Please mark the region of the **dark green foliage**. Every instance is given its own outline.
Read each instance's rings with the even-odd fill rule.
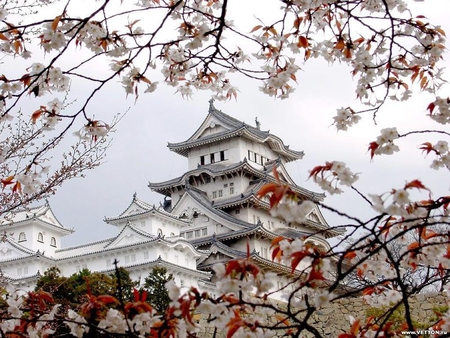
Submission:
[[[53,295],[56,302],[64,304],[79,304],[83,303],[87,294],[91,294],[95,296],[104,295],[112,295],[119,299],[120,297],[119,293],[117,275],[121,279],[122,299],[124,302],[133,301],[133,290],[139,283],[132,281],[127,270],[123,268],[118,268],[116,274],[109,275],[84,269],[68,277],[61,276],[59,268],[53,267],[46,271],[42,277],[37,282],[35,290],[41,290],[46,291]]]
[[[171,301],[168,294],[168,291],[165,285],[168,281],[173,280],[173,274],[167,274],[167,269],[163,267],[154,267],[153,269],[145,279],[144,288],[148,293],[147,301],[151,304],[154,309],[160,314],[164,313],[168,307]]]
[[[122,267],[118,267],[115,273],[111,276],[115,284],[115,291],[112,295],[116,296],[117,299],[120,299],[119,291],[118,286],[118,279],[120,279],[120,283],[122,291],[122,299],[125,303],[133,301],[134,299],[133,289],[139,286],[139,281],[133,281],[130,277],[129,273],[126,269]]]
[[[36,281],[35,291],[43,290],[51,294],[56,303],[66,304],[72,304],[76,302],[75,296],[76,292],[74,286],[70,280],[69,282],[69,278],[62,276],[58,267],[52,267],[45,271],[43,276]]]

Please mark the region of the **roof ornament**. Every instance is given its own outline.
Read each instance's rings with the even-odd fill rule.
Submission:
[[[211,97],[211,99],[209,101],[209,112],[211,113],[217,109],[214,106],[214,101],[215,101],[213,97]]]
[[[134,202],[137,198],[137,192],[134,192],[133,197]]]
[[[256,128],[259,130],[261,130],[261,124],[258,120],[258,117],[256,117],[255,120]]]

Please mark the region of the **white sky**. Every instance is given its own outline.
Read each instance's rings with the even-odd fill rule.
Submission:
[[[428,168],[432,158],[425,159],[417,147],[422,143],[433,139],[425,135],[403,139],[397,142],[402,152],[390,156],[376,157],[371,163],[367,148],[368,144],[376,138],[381,128],[397,126],[400,133],[417,129],[432,128],[449,130],[434,123],[428,123],[425,110],[432,97],[420,93],[412,102],[386,105],[380,113],[375,126],[370,115],[366,116],[361,123],[348,132],[337,133],[331,122],[337,108],[355,103],[355,85],[347,68],[337,64],[330,66],[321,61],[313,60],[302,66],[303,71],[297,75],[299,86],[290,99],[282,101],[268,98],[258,90],[259,83],[242,78],[235,83],[239,88],[238,100],[225,103],[215,101],[215,107],[232,116],[253,125],[256,116],[261,123],[261,128],[281,137],[292,149],[305,151],[304,159],[288,166],[290,174],[298,184],[315,191],[320,189],[307,179],[309,169],[331,160],[341,160],[347,163],[354,172],[361,172],[361,179],[354,185],[364,193],[380,193],[403,186],[406,181],[420,179],[435,191],[435,197],[449,194],[448,172],[437,172]],[[205,92],[196,93],[191,100],[183,100],[172,87],[160,86],[155,93],[141,96],[135,105],[133,97],[126,98],[119,84],[113,83],[97,99],[91,108],[100,112],[118,113],[132,107],[117,128],[112,147],[108,150],[107,162],[97,169],[86,173],[87,178],[68,181],[49,201],[56,215],[65,227],[74,228],[76,233],[64,239],[64,245],[72,245],[101,239],[116,234],[116,228],[103,222],[103,218],[120,214],[130,204],[134,191],[143,200],[157,205],[162,199],[161,195],[151,192],[147,187],[148,181],[157,182],[164,181],[180,175],[187,170],[187,159],[168,150],[166,142],[177,142],[185,140],[196,130],[207,114],[210,94]],[[350,214],[366,218],[372,213],[364,201],[348,188],[343,195],[328,197],[326,203]],[[426,15],[432,23],[440,23],[446,31],[450,33],[450,27],[447,16],[450,11],[450,0],[429,0],[414,5],[418,10],[414,13]],[[345,224],[345,220],[329,213],[324,213],[331,225]]]

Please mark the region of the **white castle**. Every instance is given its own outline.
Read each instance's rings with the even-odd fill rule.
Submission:
[[[69,276],[86,268],[92,271],[113,273],[115,260],[129,271],[131,279],[142,282],[155,265],[165,267],[180,287],[194,286],[204,291],[214,292],[216,286],[211,281],[213,264],[247,256],[249,247],[252,258],[263,270],[275,272],[279,275],[277,287],[281,287],[292,277],[291,269],[272,260],[270,249],[272,239],[281,236],[292,238],[303,238],[328,251],[330,247],[326,239],[342,234],[341,230],[330,228],[318,207],[313,208],[303,223],[288,223],[270,215],[268,201],[257,198],[257,191],[267,182],[277,182],[272,173],[275,167],[282,182],[287,184],[303,198],[314,201],[321,201],[325,195],[312,192],[296,185],[287,172],[284,164],[303,158],[303,152],[289,149],[280,138],[260,129],[259,123],[254,127],[239,121],[216,109],[211,100],[208,114],[200,126],[188,140],[181,142],[168,144],[169,149],[187,158],[188,162],[188,171],[179,177],[161,183],[149,183],[149,188],[165,196],[163,205],[156,207],[143,202],[134,195],[129,206],[117,216],[105,218],[105,222],[117,228],[117,236],[99,241],[66,248],[61,247],[61,238],[74,232],[60,223],[48,204],[16,213],[12,219],[1,223],[0,230],[3,236],[0,242],[0,269],[10,283],[26,290],[33,288],[36,281],[49,267],[57,266],[63,275]]]

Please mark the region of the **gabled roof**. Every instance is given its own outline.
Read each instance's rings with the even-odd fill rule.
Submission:
[[[15,256],[10,258],[10,259],[0,259],[0,261],[7,261],[7,260],[20,258],[25,257],[32,256],[36,254],[36,252],[18,243],[10,236],[3,236],[1,240],[0,247],[0,252],[5,252],[9,250],[13,251],[16,255]]]
[[[210,273],[189,268],[182,265],[172,263],[164,260],[159,256],[156,260],[150,261],[143,263],[139,263],[128,265],[127,264],[126,269],[130,272],[134,270],[144,269],[148,271],[153,267],[158,266],[165,267],[169,271],[177,271],[183,273],[187,273],[192,276],[193,275],[197,277],[206,279],[207,281],[211,277]],[[116,271],[113,269],[106,269],[99,272],[106,273],[110,273]]]
[[[15,212],[7,218],[0,219],[0,229],[3,228],[8,227],[8,230],[29,223],[34,222],[38,222],[39,224],[57,231],[63,236],[73,233],[74,230],[63,227],[53,212],[47,201],[44,205],[39,206],[21,210]]]
[[[56,250],[54,256],[57,261],[61,260],[85,256],[102,254],[103,253],[107,254],[114,251],[123,248],[129,248],[148,245],[151,243],[157,244],[158,243],[171,247],[179,247],[188,248],[194,256],[200,257],[203,253],[197,251],[192,244],[182,238],[170,239],[166,239],[163,237],[151,235],[129,224],[127,224],[117,236],[104,240],[77,246]],[[140,240],[127,243],[126,240],[123,244],[121,239],[130,234],[134,234]]]
[[[104,220],[106,223],[116,225],[122,224],[124,220],[131,220],[135,218],[150,214],[162,218],[169,219],[172,221],[180,223],[180,227],[186,225],[186,221],[180,219],[176,216],[163,210],[163,208],[153,206],[137,198],[136,192],[130,204],[120,215],[112,217],[105,217]]]
[[[238,230],[243,228],[246,229],[253,228],[255,225],[251,223],[238,219],[219,209],[215,209],[212,203],[205,194],[205,193],[187,183],[185,192],[182,197],[173,208],[173,212],[180,208],[181,203],[185,200],[189,198],[194,201],[205,214],[209,217],[216,220],[222,224],[226,226],[228,225],[230,229]]]
[[[177,153],[186,157],[188,156],[188,150],[195,147],[216,142],[222,140],[238,136],[252,140],[258,143],[265,143],[275,152],[287,162],[293,161],[302,158],[304,154],[302,151],[294,151],[289,149],[289,146],[284,145],[283,141],[278,137],[266,131],[262,131],[255,127],[251,126],[232,117],[215,108],[213,104],[213,100],[211,100],[208,114],[204,121],[194,134],[186,141],[175,143],[168,143],[169,149]],[[212,134],[204,135],[204,130],[217,125],[221,126],[220,130]]]
[[[242,227],[244,233],[255,230],[258,226],[252,223],[246,222],[231,215],[221,210],[225,205],[231,205],[226,203],[216,205],[215,201],[211,202],[204,192],[186,183],[186,188],[185,193],[182,198],[187,194],[199,203],[203,210],[209,210],[209,216],[215,215],[215,219],[223,224],[225,220],[231,223]],[[307,219],[299,224],[311,229],[314,232],[320,232],[327,238],[333,237],[342,234],[344,231],[340,229],[333,229],[325,222],[324,224]],[[269,205],[265,202],[255,197],[253,189],[247,195],[241,196],[235,198],[253,199],[261,205],[262,207],[264,204]],[[240,231],[232,231],[233,236],[239,235]],[[230,197],[229,201],[236,197]],[[264,228],[266,232],[270,230]],[[206,239],[200,239],[201,242]],[[180,203],[181,199],[176,204]],[[259,188],[257,187],[255,191]]]
[[[110,242],[104,246],[105,250],[107,248],[111,248],[124,246],[124,244],[120,244],[122,243],[125,237],[136,236],[139,240],[139,242],[145,242],[147,241],[156,239],[157,237],[146,232],[142,231],[131,224],[126,224],[121,230],[119,234]],[[129,245],[130,243],[125,244],[125,245]]]

